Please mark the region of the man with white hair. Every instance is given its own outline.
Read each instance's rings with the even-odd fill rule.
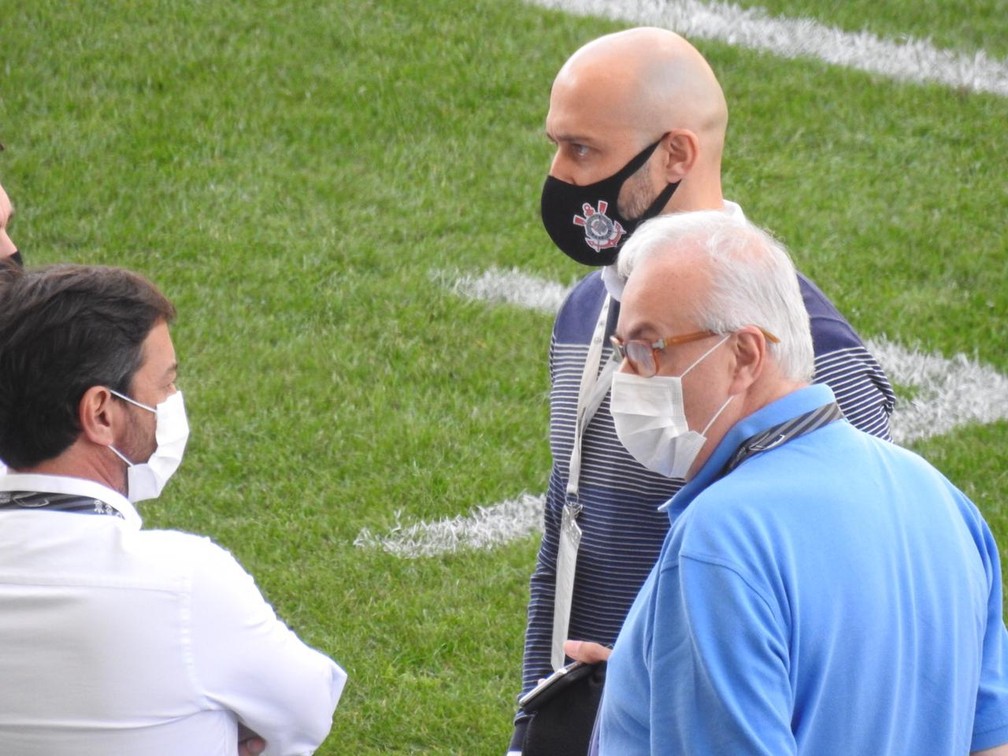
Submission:
[[[637,754],[1008,753],[1008,633],[1003,622],[1000,560],[991,532],[977,508],[931,465],[910,452],[858,430],[844,419],[829,386],[810,384],[814,364],[808,317],[789,256],[774,239],[748,222],[717,212],[667,215],[643,225],[619,255],[619,272],[627,279],[614,344],[623,361],[611,384],[611,410],[619,438],[641,464],[655,470],[675,469],[687,482],[663,508],[672,524],[659,558],[632,606],[611,654],[598,724],[598,753],[625,756]],[[567,650],[588,660],[608,655],[601,646],[570,643]]]

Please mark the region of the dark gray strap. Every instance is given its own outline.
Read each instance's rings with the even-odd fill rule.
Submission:
[[[111,515],[124,519],[122,514],[114,508],[98,499],[74,494],[67,494],[27,491],[0,491],[0,510],[25,509],[44,509],[49,511],[68,512],[83,514]]]
[[[833,402],[772,427],[751,437],[743,443],[724,467],[721,474],[726,475],[751,456],[781,445],[792,439],[813,431],[843,417],[842,410]]]

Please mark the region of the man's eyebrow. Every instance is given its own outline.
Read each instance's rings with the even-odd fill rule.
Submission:
[[[578,133],[567,131],[561,131],[551,130],[548,124],[544,124],[544,133],[547,139],[554,143],[568,143],[591,144],[595,141],[590,135],[582,133]]]
[[[654,335],[660,331],[651,322],[644,322],[637,325],[628,332],[625,340],[634,340],[650,342],[662,337]]]
[[[570,133],[555,133],[551,134],[547,129],[545,132],[547,139],[554,143],[569,143],[588,144],[592,141],[589,137]]]
[[[656,341],[664,337],[662,334],[663,329],[650,320],[636,323],[628,327],[621,328],[617,326],[613,331],[613,335],[624,343],[628,343],[634,341],[641,342],[651,345]]]

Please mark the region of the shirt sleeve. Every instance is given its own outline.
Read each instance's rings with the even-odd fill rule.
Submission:
[[[781,756],[798,752],[790,726],[792,703],[788,673],[788,642],[783,620],[770,602],[730,565],[681,556],[677,566],[671,568],[673,579],[664,573],[658,590],[652,646],[651,691],[652,753],[739,753]],[[680,678],[670,699],[668,680]],[[681,665],[685,656],[689,667],[684,671]]]
[[[987,612],[987,624],[983,642],[983,653],[971,751],[982,750],[1008,743],[1008,635],[1003,618],[1002,577],[998,549],[990,530],[984,523],[982,529],[985,566],[988,572],[991,588],[989,592]]]
[[[559,483],[557,464],[554,460],[544,506],[543,536],[537,556],[536,564],[529,582],[530,591],[523,657],[521,695],[533,688],[539,679],[547,676],[552,670],[551,664],[553,611],[555,595],[555,571],[559,540],[560,511],[557,506],[557,492],[563,490]],[[515,716],[513,732],[508,751],[520,753],[528,722],[528,716],[520,709]],[[554,333],[549,350],[549,371],[551,385],[555,375],[554,351],[556,342]]]
[[[543,534],[534,570],[530,579],[530,592],[524,649],[522,676],[522,693],[532,689],[538,680],[552,673],[551,659],[553,616],[556,576],[556,564],[559,547],[559,533],[568,471],[560,465],[569,462],[554,457],[544,505]],[[555,323],[549,347],[548,364],[551,389],[557,380],[557,348],[560,339],[581,339],[581,332],[570,332],[571,326],[566,324],[572,320],[581,325],[585,313],[579,311],[572,316],[567,314],[574,309],[571,294],[562,307]],[[551,402],[551,425],[554,415],[561,410]]]
[[[559,545],[559,532],[563,498],[555,496],[551,479],[551,485],[546,497],[544,517],[544,532],[537,558],[537,562],[530,580],[530,596],[525,643],[522,692],[529,690],[541,679],[552,672],[551,660],[553,616],[556,580],[556,564]]]
[[[853,425],[861,430],[886,440],[891,440],[890,418],[895,404],[895,395],[885,371],[868,349],[856,331],[818,287],[799,273],[799,282],[804,302],[809,315],[815,356],[814,381],[830,386],[844,415]]]
[[[331,659],[304,644],[275,614],[249,575],[228,552],[208,542],[203,555],[194,568],[191,596],[191,659],[194,681],[209,707],[233,711],[240,721],[267,741],[267,756],[289,756],[312,753],[326,737],[347,676]]]

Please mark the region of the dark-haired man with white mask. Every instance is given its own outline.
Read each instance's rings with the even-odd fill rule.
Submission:
[[[347,676],[332,660],[305,645],[278,619],[249,576],[230,554],[203,537],[172,531],[143,530],[134,502],[156,498],[181,462],[189,431],[182,396],[176,386],[177,361],[169,329],[175,308],[147,279],[123,269],[68,265],[24,270],[5,262],[0,265],[0,455],[12,469],[0,479],[0,750],[21,756],[89,756],[167,754],[230,756],[262,753],[289,756],[313,751],[326,737]]]

